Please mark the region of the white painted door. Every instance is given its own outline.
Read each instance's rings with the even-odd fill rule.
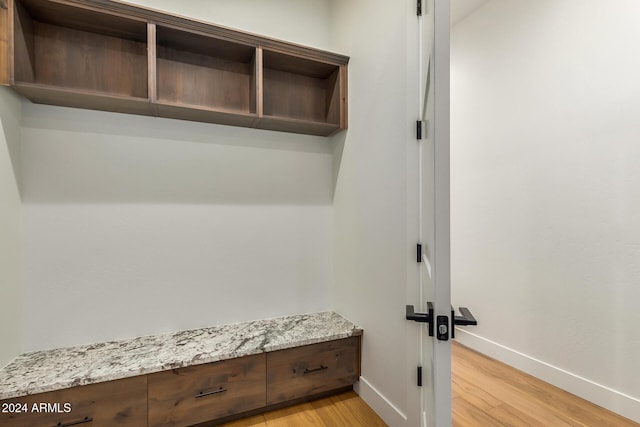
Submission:
[[[450,241],[449,110],[449,0],[423,0],[422,13],[419,17],[420,85],[420,102],[418,115],[421,119],[422,139],[419,143],[419,238],[420,245],[416,255],[420,260],[419,286],[420,290],[420,301],[415,302],[414,316],[411,316],[411,307],[407,306],[407,319],[421,322],[420,342],[420,360],[422,371],[420,422],[422,427],[451,427],[451,341],[452,319],[450,289]]]

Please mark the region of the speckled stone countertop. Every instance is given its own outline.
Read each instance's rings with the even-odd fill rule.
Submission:
[[[361,329],[334,312],[322,312],[226,325],[132,339],[21,354],[0,371],[0,400],[83,385],[119,379],[171,369],[223,360],[348,337],[362,334]]]

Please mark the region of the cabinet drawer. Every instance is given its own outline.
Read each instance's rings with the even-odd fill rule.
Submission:
[[[359,337],[349,338],[267,353],[267,405],[274,404],[351,385],[359,379]]]
[[[147,379],[145,375],[126,379],[31,395],[26,397],[3,400],[0,410],[8,410],[14,413],[0,412],[0,425],[4,427],[57,427],[61,426],[96,427],[138,427],[146,425],[147,417]],[[15,413],[19,406],[24,409],[26,404],[27,413]]]
[[[230,360],[183,368],[149,375],[149,427],[188,426],[262,407],[265,403],[265,354],[260,354]]]

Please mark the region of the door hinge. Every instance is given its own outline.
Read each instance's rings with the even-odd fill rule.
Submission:
[[[422,245],[418,243],[417,246],[417,256],[416,261],[419,263],[423,262],[422,261]]]
[[[419,366],[417,368],[417,385],[418,387],[422,387],[422,368],[423,367]]]
[[[422,138],[422,122],[423,121],[420,120],[416,121],[416,138],[417,140],[421,140]]]
[[[417,16],[422,16],[422,0],[417,0]]]

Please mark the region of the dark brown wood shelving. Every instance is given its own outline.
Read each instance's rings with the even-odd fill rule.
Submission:
[[[184,18],[107,0],[8,0],[8,8],[0,11],[0,21],[6,22],[6,44],[0,44],[5,81],[30,100],[39,103],[164,117],[326,136],[347,127],[347,57]]]
[[[339,124],[339,118],[337,114],[338,98],[333,96],[336,92],[336,86],[339,67],[331,64],[327,64],[289,56],[279,53],[264,50],[263,54],[264,74],[264,114],[270,116],[312,121],[324,123]]]
[[[64,4],[39,0],[23,0],[14,3],[12,20],[14,29],[13,48],[13,85],[18,92],[35,102],[68,106],[146,114],[148,99],[147,40],[147,22],[106,14]]]
[[[248,46],[163,27],[157,27],[157,92],[158,100],[173,103],[202,106],[243,113],[256,113],[255,89],[251,98],[252,88],[255,88],[255,47]]]

